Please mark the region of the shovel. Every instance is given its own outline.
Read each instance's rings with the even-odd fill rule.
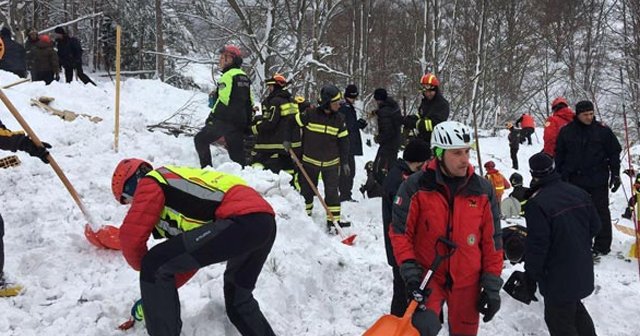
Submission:
[[[116,227],[109,225],[105,225],[98,227],[83,204],[78,194],[50,153],[47,157],[50,164],[69,192],[88,222],[85,226],[84,234],[88,241],[97,247],[118,250],[120,249],[119,231]],[[43,144],[2,90],[0,90],[0,99],[5,105],[21,126],[24,129],[36,146],[43,147]]]
[[[320,194],[317,188],[311,180],[303,166],[299,160],[297,156],[292,149],[288,149],[291,157],[302,173],[310,186],[321,203],[335,228],[342,239],[341,242],[346,245],[353,246],[356,235],[354,234],[347,236],[344,231],[340,225],[335,219],[333,215],[329,209],[324,199]]]
[[[388,314],[378,319],[373,326],[366,330],[363,336],[419,336],[420,334],[413,326],[411,322],[413,314],[418,305],[417,300],[412,300],[409,305],[404,314],[401,318]],[[427,286],[433,274],[437,269],[442,261],[452,255],[456,248],[456,244],[440,236],[437,241],[435,248],[436,248],[436,256],[432,264],[427,273],[424,277],[419,287],[422,292]],[[437,247],[439,243],[446,245],[449,251],[447,254],[441,255],[437,253]]]

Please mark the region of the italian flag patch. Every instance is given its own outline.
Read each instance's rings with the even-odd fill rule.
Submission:
[[[393,204],[398,205],[398,206],[402,205],[402,198],[398,196],[395,196]]]

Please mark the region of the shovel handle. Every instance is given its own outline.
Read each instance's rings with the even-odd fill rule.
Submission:
[[[65,186],[80,209],[87,221],[94,231],[97,229],[93,223],[95,223],[82,202],[77,192],[52,156],[48,153],[47,159],[53,169]],[[25,131],[36,146],[40,147],[44,147],[42,143],[36,134],[9,99],[4,92],[0,88],[0,99]]]

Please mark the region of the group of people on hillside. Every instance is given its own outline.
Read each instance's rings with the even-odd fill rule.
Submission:
[[[371,168],[382,187],[382,217],[387,260],[393,271],[392,315],[403,315],[410,299],[419,303],[411,322],[420,335],[437,335],[443,326],[443,307],[446,302],[449,331],[452,335],[477,335],[481,314],[485,323],[491,321],[501,308],[502,270],[505,259],[512,263],[525,262],[525,272],[513,272],[504,289],[513,297],[527,304],[534,299],[538,287],[544,299],[545,320],[551,335],[595,335],[594,324],[581,301],[594,290],[593,258],[610,252],[612,236],[607,193],[620,187],[620,145],[610,129],[595,121],[593,103],[581,100],[573,112],[565,99],[555,99],[545,133],[545,149],[528,159],[532,181],[528,188],[523,186],[523,176],[514,172],[507,181],[495,168],[495,162],[487,162],[487,179],[475,173],[469,157],[475,141],[471,127],[448,119],[450,105],[442,95],[437,77],[428,73],[421,78],[422,100],[418,115],[404,119],[397,104],[384,88],[375,89],[378,152]],[[252,293],[276,236],[275,212],[269,203],[240,177],[204,168],[213,165],[209,145],[214,142],[225,143],[230,159],[240,164],[293,173],[293,185],[298,182],[308,215],[312,213],[315,188],[321,175],[324,184],[328,227],[350,225],[341,219],[341,202],[351,201],[356,155],[362,155],[360,132],[368,123],[357,115],[354,104],[360,93],[354,84],[342,90],[330,83],[321,88],[317,105],[295,96],[286,88],[291,83],[279,73],[265,80],[268,92],[259,118],[255,118],[249,78],[241,68],[243,60],[240,48],[228,45],[219,50],[219,66],[223,72],[210,101],[211,111],[202,130],[193,138],[202,168],[171,166],[153,167],[150,162],[133,158],[121,160],[112,175],[112,192],[117,202],[131,205],[120,229],[121,250],[128,264],[140,273],[141,298],[132,307],[132,317],[144,321],[149,335],[180,335],[182,325],[178,289],[202,267],[225,261],[224,297],[227,316],[242,335],[275,335]],[[527,226],[501,228],[500,198],[509,185],[514,188],[512,195],[522,204]],[[11,150],[22,150],[47,162],[49,145],[38,147],[27,136],[0,128],[0,148]],[[401,127],[417,130],[417,136],[407,143],[400,159]],[[245,138],[250,135],[256,137],[249,163],[245,154]],[[150,236],[166,240],[149,249],[146,244]],[[425,288],[422,284],[427,270],[434,271]],[[568,109],[574,117],[561,126]],[[523,117],[522,130],[531,126]],[[503,187],[495,188],[497,177]]]
[[[0,39],[4,46],[5,53],[0,57],[0,70],[10,71],[21,78],[27,78],[29,73],[32,81],[44,81],[47,85],[55,80],[59,80],[61,68],[64,70],[65,80],[68,84],[73,80],[74,72],[84,84],[90,83],[96,85],[83,71],[82,64],[82,58],[83,52],[80,41],[75,37],[69,36],[66,30],[61,27],[56,27],[53,34],[55,45],[48,34],[39,34],[36,29],[30,29],[27,34],[24,46],[14,40],[10,29],[5,26],[0,31]]]

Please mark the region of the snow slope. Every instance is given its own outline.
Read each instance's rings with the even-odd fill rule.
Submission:
[[[0,172],[2,212],[5,223],[6,274],[26,287],[26,291],[18,297],[0,299],[0,335],[147,335],[142,324],[125,333],[116,329],[128,317],[131,305],[139,296],[137,273],[129,268],[119,252],[96,249],[85,240],[82,231],[85,219],[51,168],[23,153],[19,153],[23,165]],[[365,155],[358,158],[354,197],[360,202],[343,204],[343,213],[353,224],[358,237],[354,248],[341,244],[338,238],[324,234],[324,214],[318,201],[311,219],[305,215],[302,197],[289,187],[287,174],[277,175],[229,163],[225,152],[213,147],[215,169],[240,175],[265,196],[277,212],[278,236],[254,292],[263,310],[278,335],[359,335],[379,317],[387,312],[391,296],[391,269],[386,264],[381,224],[380,199],[363,199],[357,189],[364,181],[364,163],[374,158],[376,148],[365,147]],[[114,85],[103,80],[95,87],[75,82],[69,85],[55,82],[49,86],[39,83],[26,83],[7,90],[7,94],[41,139],[54,145],[51,152],[80,194],[87,208],[97,222],[119,226],[127,210],[112,198],[110,180],[115,165],[124,157],[140,157],[156,164],[199,165],[192,138],[147,131],[145,126],[164,120],[191,99],[202,102],[196,120],[204,120],[208,113],[205,94],[180,90],[156,81],[129,79],[122,83],[119,152],[114,152]],[[640,322],[637,318],[640,295],[637,264],[608,255],[596,268],[596,293],[585,300],[600,335],[640,335]],[[184,335],[238,335],[225,314],[222,292],[224,264],[204,268],[180,290]],[[491,323],[481,323],[480,335],[546,335],[541,302],[525,306],[503,293],[502,309]],[[55,96],[54,107],[98,116],[105,119],[97,125],[84,119],[67,122],[29,105],[29,99],[40,95]],[[511,174],[506,132],[499,137],[481,139],[483,160],[492,159],[506,176]],[[530,147],[524,145],[520,151],[521,173],[529,182],[527,158],[542,148],[539,142]],[[612,216],[618,218],[625,206],[625,195],[620,191],[612,196]],[[628,250],[633,238],[614,232],[614,252]],[[21,129],[6,109],[1,107],[0,118],[11,130]],[[0,71],[0,84],[16,81],[14,76]],[[504,280],[516,268],[506,265],[503,274]]]

